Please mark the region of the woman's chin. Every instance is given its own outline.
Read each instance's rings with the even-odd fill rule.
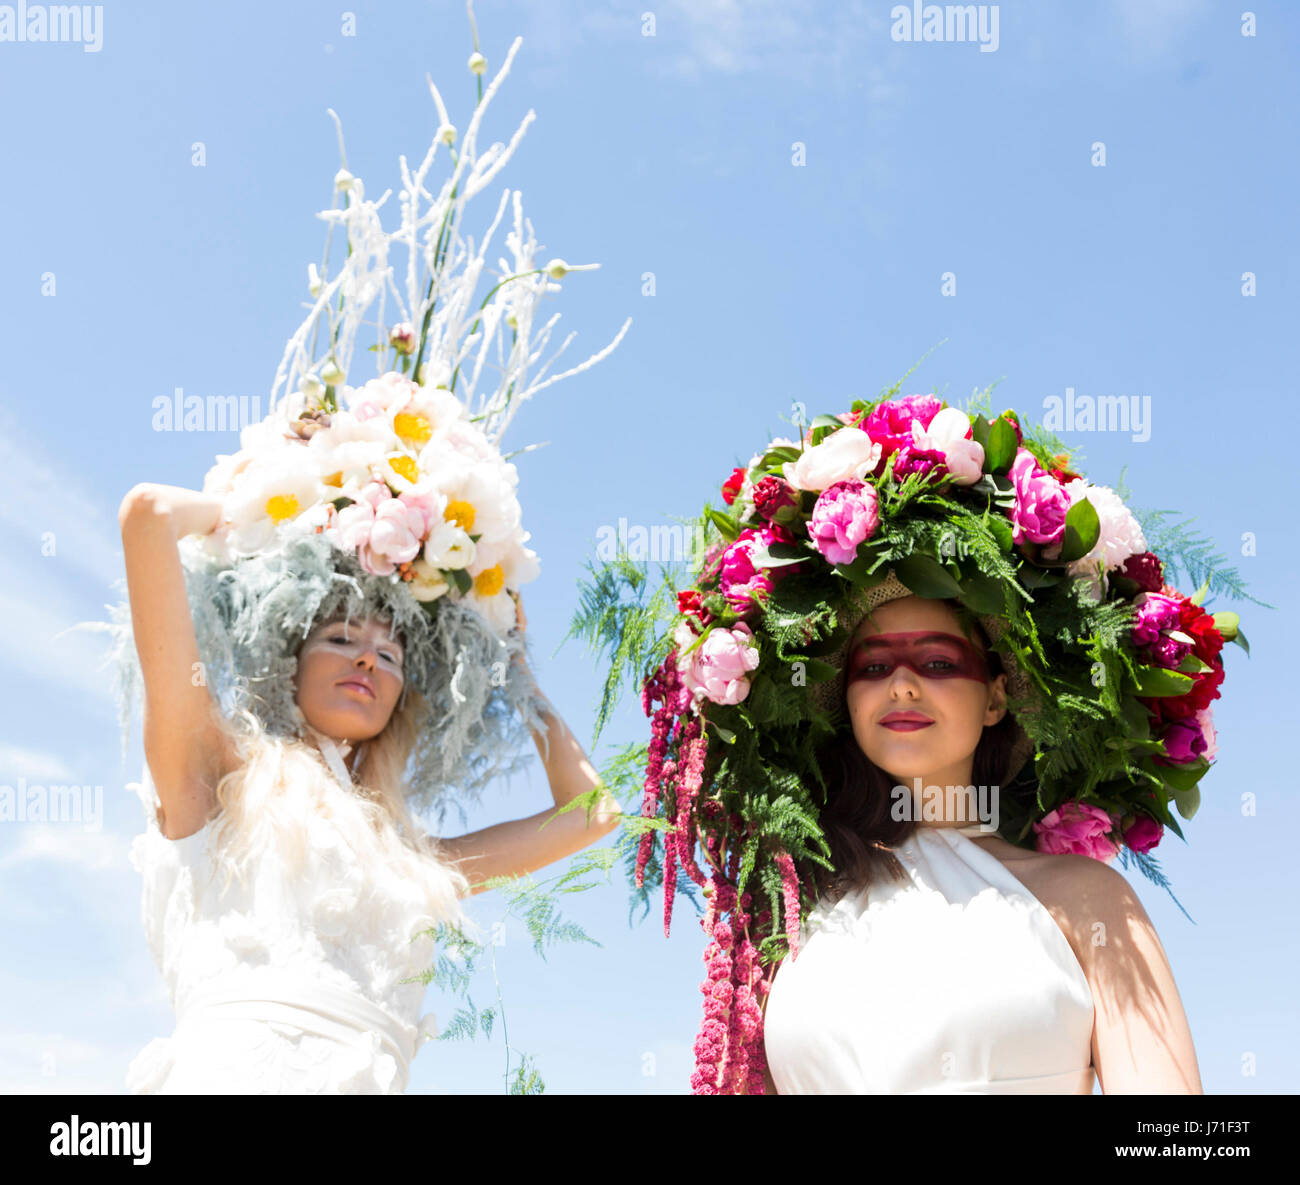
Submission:
[[[343,705],[308,720],[319,731],[338,740],[353,742],[370,739],[382,731],[383,721],[377,720],[377,714],[358,705]]]

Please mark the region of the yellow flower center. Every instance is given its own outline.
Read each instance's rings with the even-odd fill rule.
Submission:
[[[419,471],[415,459],[409,456],[403,455],[388,459],[390,468],[396,473],[412,483],[417,482]]]
[[[394,418],[394,429],[397,435],[404,440],[419,444],[423,444],[429,440],[433,432],[432,424],[425,415],[402,412],[397,414]]]
[[[482,571],[474,578],[474,586],[477,594],[484,597],[490,597],[499,593],[504,585],[504,572],[499,564]]]
[[[472,530],[475,522],[476,514],[475,508],[472,503],[458,499],[450,499],[444,513],[444,519],[459,526],[468,533]]]
[[[274,495],[266,502],[266,512],[268,516],[274,523],[278,524],[294,516],[299,512],[300,506],[298,499],[293,493],[284,495]]]
[[[341,470],[322,479],[323,484],[341,488],[342,484],[343,474]]]

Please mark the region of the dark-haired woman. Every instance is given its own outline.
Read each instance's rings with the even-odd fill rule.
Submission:
[[[996,835],[999,782],[1006,774],[1016,727],[1006,708],[1007,676],[977,626],[968,634],[953,604],[903,595],[876,607],[854,632],[845,665],[843,706],[853,727],[822,756],[830,793],[821,814],[836,873],[808,867],[819,895],[797,955],[782,962],[765,1003],[764,1030],[768,1090],[777,1093],[1092,1093],[1095,1079],[1105,1093],[1202,1093],[1190,1031],[1166,955],[1146,913],[1122,874],[1102,861],[1084,855],[1039,853],[1019,847]]]

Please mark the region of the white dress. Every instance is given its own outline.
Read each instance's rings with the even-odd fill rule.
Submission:
[[[407,885],[366,872],[339,829],[323,814],[309,812],[311,856],[308,874],[291,878],[273,853],[261,857],[245,887],[235,877],[226,892],[207,855],[215,819],[190,836],[170,841],[158,829],[156,791],[146,765],[142,783],[133,783],[145,810],[146,829],[133,840],[129,860],[143,876],[142,917],[149,948],[165,980],[178,1021],[172,1036],[153,1039],[135,1056],[126,1073],[126,1090],[138,1094],[217,1093],[400,1094],[408,1086],[410,1062],[421,1044],[436,1035],[433,1013],[420,1015],[425,985],[399,982],[432,966],[434,946],[431,936],[414,937],[429,921]]]
[[[773,1082],[780,1094],[883,1093],[1093,1093],[1091,1053],[1095,1006],[1087,979],[1067,939],[1048,911],[1006,867],[967,836],[980,834],[979,824],[958,828],[921,826],[893,851],[909,876],[905,883],[880,874],[879,883],[846,895],[829,908],[822,901],[811,911],[796,959],[785,958],[774,978],[765,1013],[765,1050]]]

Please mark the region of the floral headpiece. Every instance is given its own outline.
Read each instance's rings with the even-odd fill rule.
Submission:
[[[1014,761],[999,795],[1000,833],[1011,842],[1045,851],[1134,859],[1147,877],[1169,888],[1150,852],[1166,827],[1178,834],[1199,806],[1198,784],[1216,754],[1210,702],[1220,696],[1225,641],[1246,645],[1232,612],[1207,613],[1199,604],[1211,585],[1242,592],[1234,572],[1216,569],[1191,597],[1166,584],[1165,568],[1119,494],[1073,472],[1065,446],[1044,430],[1027,433],[1015,412],[968,414],[929,394],[895,398],[896,387],[879,400],[815,419],[799,440],[777,439],[722,484],[724,508],[706,508],[699,527],[709,544],[690,585],[674,593],[670,577],[649,597],[644,573],[624,555],[594,569],[573,628],[613,656],[600,723],[614,704],[622,671],[642,679],[642,705],[652,720],[650,741],[625,760],[644,774],[641,832],[630,873],[643,902],[648,884],[662,879],[667,934],[680,870],[705,892],[708,980],[693,1088],[697,1093],[762,1092],[761,1002],[781,958],[797,954],[801,923],[816,900],[796,864],[830,866],[818,811],[827,791],[816,752],[843,730],[843,662],[853,631],[872,601],[909,593],[955,601],[960,615],[980,619],[1008,674],[1009,708],[1033,754],[1033,762]]]
[[[218,456],[203,489],[223,500],[223,522],[210,536],[181,540],[181,554],[205,675],[223,705],[250,708],[271,733],[297,733],[302,721],[293,702],[294,653],[314,623],[332,614],[382,614],[404,635],[406,684],[429,697],[432,718],[414,757],[408,791],[417,806],[428,806],[451,787],[474,793],[500,772],[527,725],[542,730],[537,704],[509,660],[520,650],[512,592],[539,574],[516,494],[518,475],[499,443],[519,407],[538,391],[597,363],[618,345],[630,320],[607,347],[566,372],[546,375],[569,341],[538,367],[559,314],[539,323],[543,301],[569,272],[600,266],[536,260],[537,244],[517,191],[503,189],[494,216],[479,240],[461,235],[465,207],[507,163],[533,115],[530,111],[510,143],[478,152],[479,126],[522,41],[516,39],[469,121],[460,148],[438,89],[428,81],[440,122],[432,144],[414,173],[401,157],[400,225],[388,232],[379,212],[390,194],[367,200],[362,181],[349,172],[337,115],[342,166],[334,180],[324,259],[308,268],[310,312],[288,342],[272,387],[270,414],[242,430],[238,453]],[[140,680],[126,602],[111,608],[112,623],[83,623],[114,633],[124,745]],[[490,290],[480,302],[475,294],[506,207],[513,213]],[[375,372],[350,385],[358,336],[370,330]],[[451,173],[432,194],[425,186],[441,145],[451,158]],[[331,274],[330,240],[336,227],[346,232],[347,259]],[[388,253],[394,246],[407,250],[398,284]],[[469,68],[481,75],[483,59],[476,52]]]

